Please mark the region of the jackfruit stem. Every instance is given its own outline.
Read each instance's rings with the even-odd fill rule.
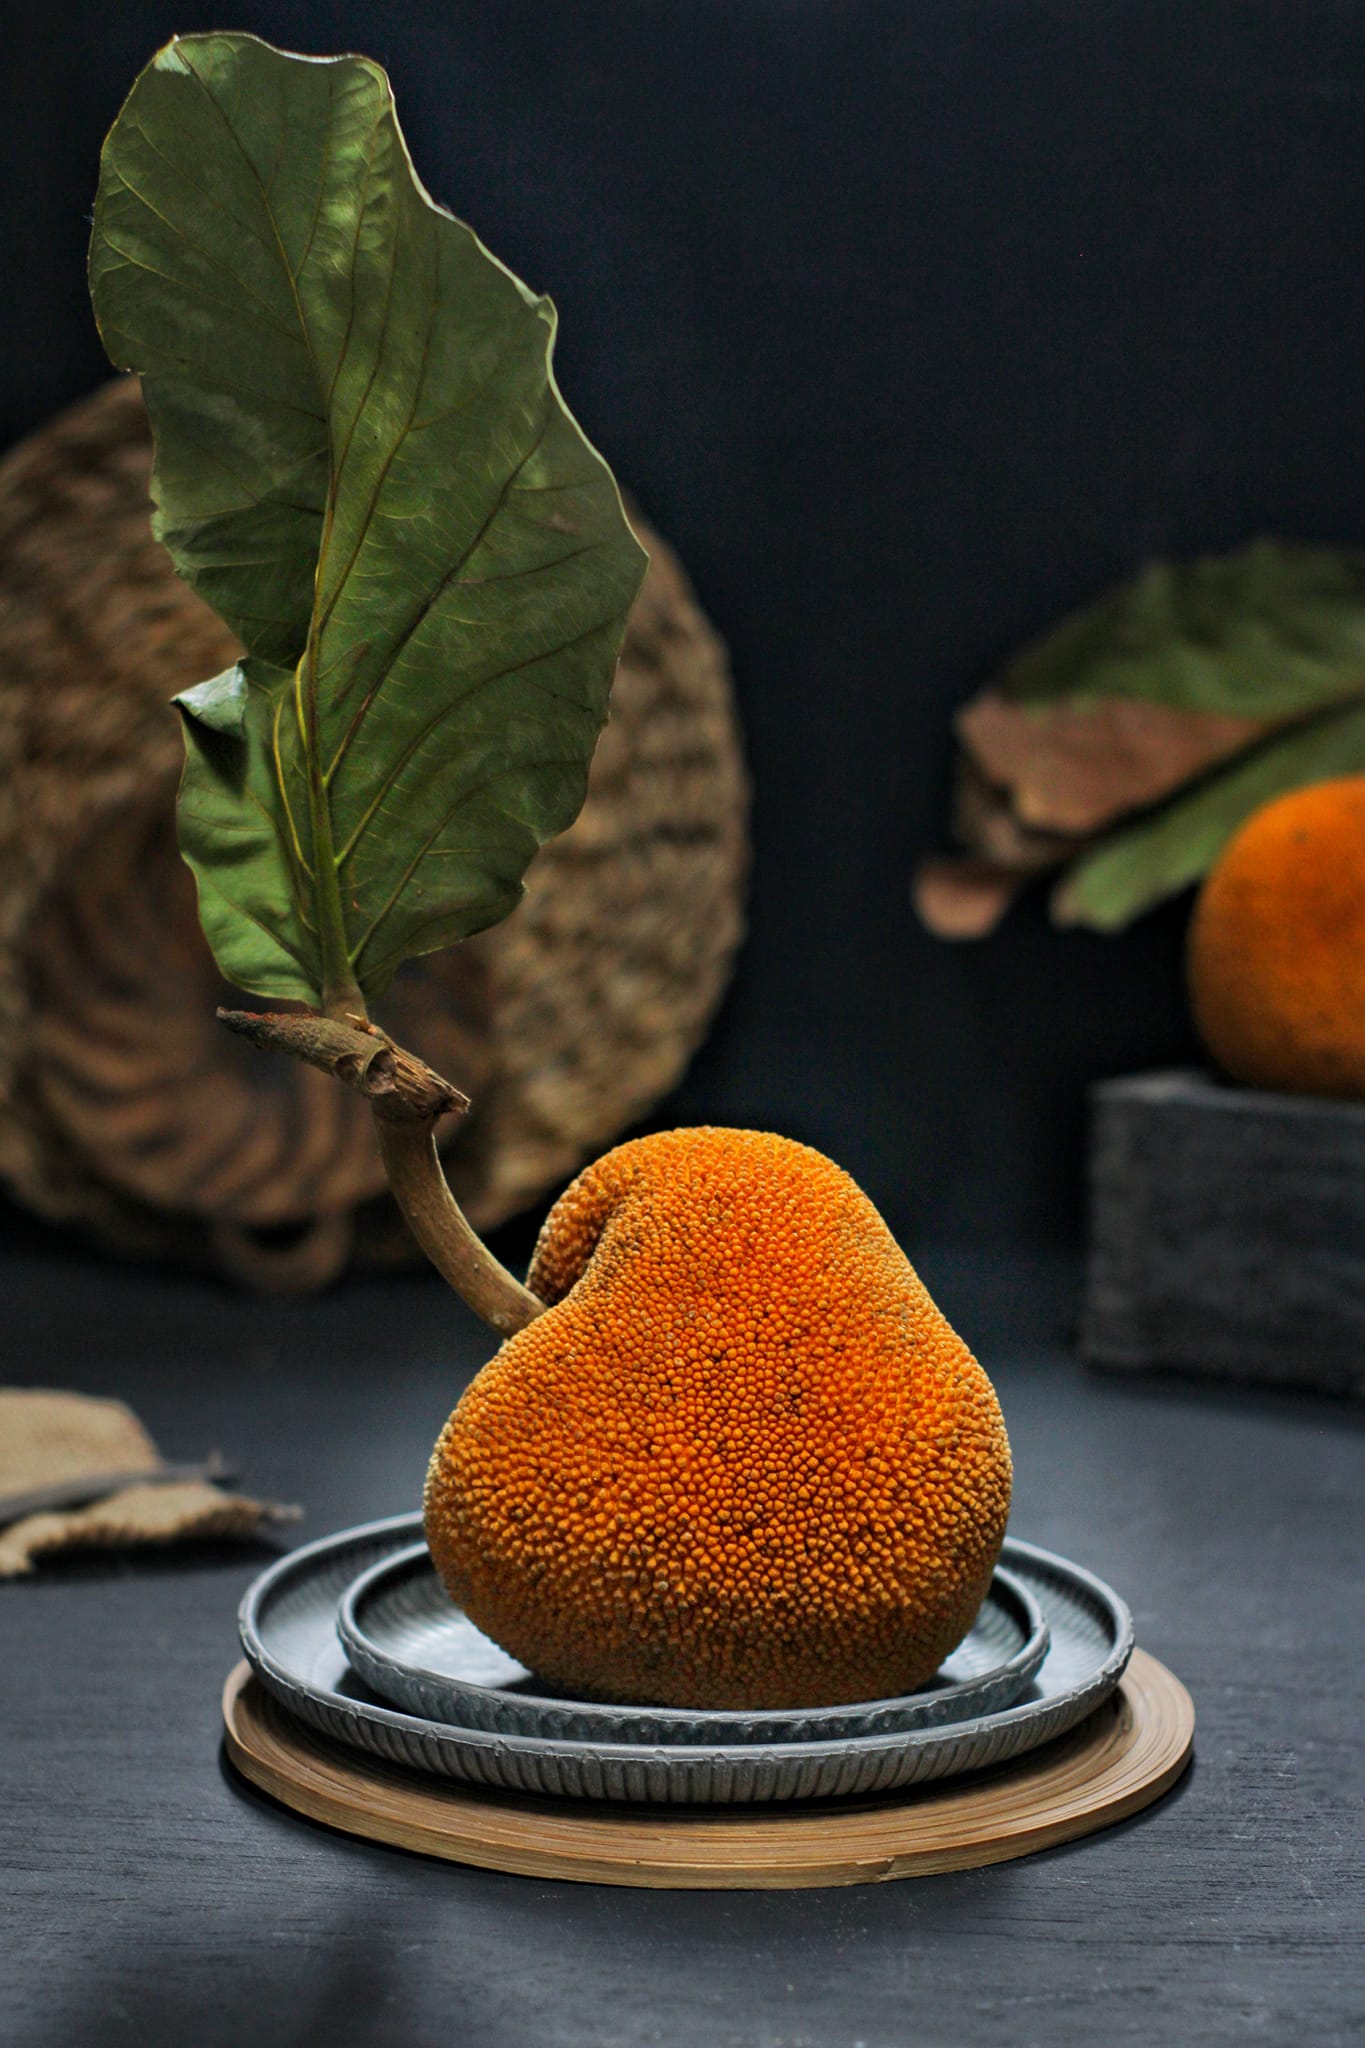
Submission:
[[[524,1327],[547,1307],[501,1264],[473,1230],[448,1187],[434,1139],[434,1125],[443,1114],[468,1111],[470,1099],[374,1026],[363,1013],[324,1016],[313,1013],[252,1013],[218,1009],[218,1020],[262,1049],[283,1051],[334,1075],[366,1098],[372,1110],[387,1180],[414,1239],[445,1279],[479,1316],[505,1337]]]
[[[505,1337],[526,1326],[548,1306],[504,1268],[474,1231],[450,1191],[436,1147],[432,1125],[389,1121],[376,1110],[375,1119],[387,1180],[413,1236],[440,1273],[478,1315]]]

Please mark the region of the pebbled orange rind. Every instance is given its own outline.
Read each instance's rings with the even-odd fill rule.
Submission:
[[[1012,1469],[1003,1420],[988,1378],[933,1303],[873,1206],[846,1173],[816,1151],[770,1133],[695,1128],[623,1144],[579,1176],[547,1217],[528,1280],[550,1308],[506,1343],[470,1386],[437,1442],[427,1478],[424,1523],[434,1562],[452,1596],[478,1626],[547,1682],[584,1695],[703,1708],[782,1708],[897,1696],[927,1679],[966,1632],[987,1589],[1006,1526]]]

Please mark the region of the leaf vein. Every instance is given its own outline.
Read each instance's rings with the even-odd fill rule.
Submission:
[[[377,811],[393,789],[410,762],[442,722],[456,712],[465,708],[470,701],[488,687],[510,675],[518,674],[535,663],[582,644],[593,637],[614,621],[614,613],[574,638],[507,666],[482,678],[459,696],[442,704],[413,737],[382,779],[376,792],[337,858],[339,867],[350,858]],[[551,692],[533,677],[526,677],[532,685],[564,702],[575,702],[559,693]],[[576,703],[575,708],[582,710],[587,706]]]

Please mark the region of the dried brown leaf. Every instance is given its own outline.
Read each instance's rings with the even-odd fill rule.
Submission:
[[[1131,811],[1151,805],[1197,775],[1266,736],[1281,721],[1178,708],[1132,697],[1024,706],[990,688],[965,707],[956,720],[957,735],[985,778],[1003,790],[1018,824],[1031,831],[1088,836]]]
[[[953,835],[959,844],[994,865],[1032,875],[1044,871],[1069,858],[1088,843],[1088,836],[1034,830],[1021,824],[1011,804],[1008,791],[989,781],[968,754],[959,757],[953,797]]]
[[[1028,878],[1020,871],[970,856],[927,856],[917,867],[912,884],[912,901],[917,914],[929,931],[939,938],[965,940],[983,937],[995,928]]]

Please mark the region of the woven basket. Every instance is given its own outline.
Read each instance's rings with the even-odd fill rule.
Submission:
[[[182,747],[169,696],[229,664],[239,650],[227,630],[176,576],[149,528],[150,441],[136,380],[119,379],[57,418],[0,465],[0,1171],[18,1198],[45,1216],[83,1226],[111,1247],[218,1267],[259,1288],[308,1289],[332,1279],[351,1258],[406,1258],[364,1106],[324,1076],[245,1048],[213,1020],[223,987],[196,922],[192,885],[175,849],[173,807]],[[475,1097],[472,1115],[449,1126],[447,1172],[477,1228],[488,1229],[537,1201],[644,1114],[677,1082],[722,993],[741,930],[747,791],[725,654],[669,549],[632,513],[651,564],[631,620],[584,811],[531,865],[524,904],[493,932],[407,968],[379,1010],[387,1028]]]

